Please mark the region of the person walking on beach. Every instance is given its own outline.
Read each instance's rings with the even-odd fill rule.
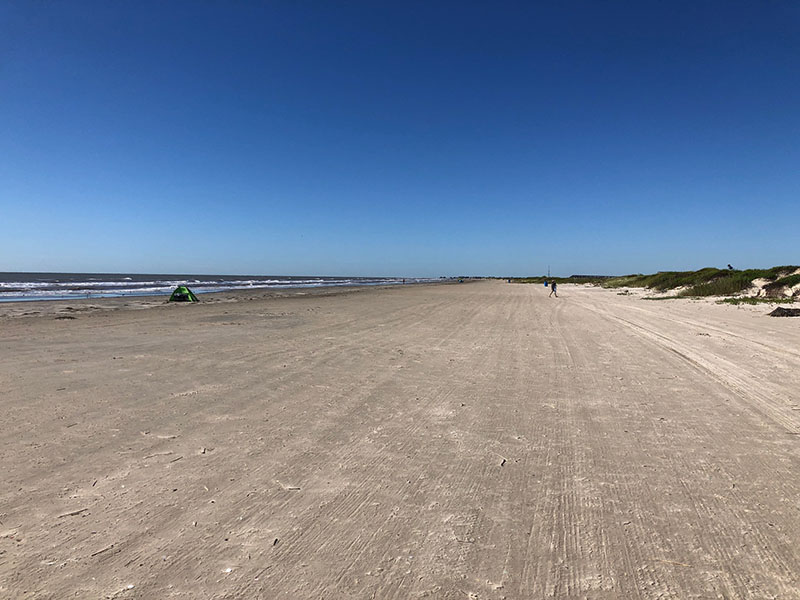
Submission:
[[[552,297],[555,293],[555,297],[558,298],[557,291],[557,285],[555,281],[550,282],[551,291],[548,297]]]

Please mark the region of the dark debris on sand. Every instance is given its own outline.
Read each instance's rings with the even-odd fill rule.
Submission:
[[[769,316],[778,317],[791,317],[800,316],[800,309],[792,308],[778,307],[770,313],[769,312]]]

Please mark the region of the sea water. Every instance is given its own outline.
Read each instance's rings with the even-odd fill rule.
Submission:
[[[395,285],[395,284],[429,282],[435,280],[423,278],[375,277],[286,276],[256,276],[160,274],[40,273],[0,273],[0,301],[18,301],[135,296],[168,295],[179,285],[186,285],[197,294],[230,290],[329,287],[346,286]]]

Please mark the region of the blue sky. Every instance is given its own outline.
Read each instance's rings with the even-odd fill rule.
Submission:
[[[800,208],[800,3],[787,1],[473,2],[276,1],[272,2],[35,2],[2,0],[0,12],[0,270],[436,276],[466,274],[506,275],[591,273],[612,274],[718,266],[761,267],[798,262]]]

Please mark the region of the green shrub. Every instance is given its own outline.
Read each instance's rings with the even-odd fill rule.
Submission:
[[[791,287],[800,283],[800,274],[787,276],[776,280],[775,281],[764,286],[765,294],[769,297],[774,297],[781,296],[784,288]]]
[[[781,279],[775,282],[781,284],[785,286],[792,287],[800,283],[800,274],[795,274]]]
[[[713,280],[693,286],[683,291],[680,295],[685,296],[707,296],[730,295],[739,293],[751,287],[752,287],[752,278],[742,272],[733,272],[731,275],[718,277]]]
[[[605,280],[601,283],[602,287],[614,289],[622,287],[647,287],[639,281],[646,276],[639,274],[634,275],[629,275],[611,278]]]
[[[706,268],[696,271],[667,271],[649,275],[632,275],[611,279],[603,284],[607,287],[646,287],[661,291],[665,291],[679,287],[693,286],[701,284],[726,275],[729,271],[712,268]]]

